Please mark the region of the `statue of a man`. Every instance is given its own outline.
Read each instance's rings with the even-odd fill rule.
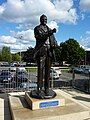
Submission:
[[[54,56],[53,51],[54,47],[58,44],[57,43],[53,34],[53,33],[57,32],[56,31],[55,27],[52,31],[46,24],[47,24],[47,17],[44,15],[43,14],[40,18],[40,25],[36,26],[34,29],[34,33],[36,40],[35,53],[35,57],[37,61],[38,70],[37,81],[37,94],[42,98],[48,98],[52,96],[54,97],[55,96],[55,92],[54,94],[49,88],[49,86],[50,80],[49,82],[50,76],[50,71],[52,60]]]

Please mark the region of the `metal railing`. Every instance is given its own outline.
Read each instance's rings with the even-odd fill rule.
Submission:
[[[88,93],[90,93],[90,72],[86,73],[82,72],[75,72],[73,69],[72,79],[73,77],[72,82],[72,87],[81,91]]]
[[[0,67],[0,92],[7,92],[22,91],[26,91],[34,89],[38,88],[37,87],[37,82],[36,84],[37,80],[37,70],[34,68],[24,67],[26,68],[22,67]]]
[[[6,92],[23,91],[27,91],[37,89],[37,67],[24,67],[26,68],[22,67],[0,67],[0,93],[2,92]],[[74,71],[71,73],[67,71],[68,72],[63,72],[63,71],[62,69],[62,74],[61,74],[58,79],[58,77],[54,76],[54,74],[52,71],[50,82],[50,88],[55,89],[59,88],[62,89],[66,89],[70,88],[68,89],[74,88],[85,92],[90,93],[90,73],[88,74],[81,73],[77,73]],[[21,69],[23,70],[20,70]]]

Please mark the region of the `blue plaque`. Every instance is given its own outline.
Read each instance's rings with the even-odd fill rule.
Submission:
[[[39,105],[40,108],[43,108],[54,107],[59,105],[59,101],[50,101],[46,102],[41,102]]]

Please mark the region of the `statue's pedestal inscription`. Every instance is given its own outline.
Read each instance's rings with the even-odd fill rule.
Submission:
[[[27,101],[29,105],[32,110],[41,109],[54,107],[65,106],[65,98],[63,98],[63,97],[59,95],[58,97],[58,94],[55,98],[49,99],[38,99],[30,97],[30,92],[26,92],[25,95],[26,101]]]

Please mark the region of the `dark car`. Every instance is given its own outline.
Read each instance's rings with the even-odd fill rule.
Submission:
[[[78,73],[83,73],[83,69],[78,67],[75,67],[74,70],[74,72],[80,74]]]
[[[1,70],[0,77],[0,83],[4,83],[11,82],[13,78],[13,76],[10,71],[6,70],[2,71]]]
[[[28,76],[27,72],[23,71],[16,71],[15,78],[15,80],[19,83],[23,82],[27,82],[28,80]]]

